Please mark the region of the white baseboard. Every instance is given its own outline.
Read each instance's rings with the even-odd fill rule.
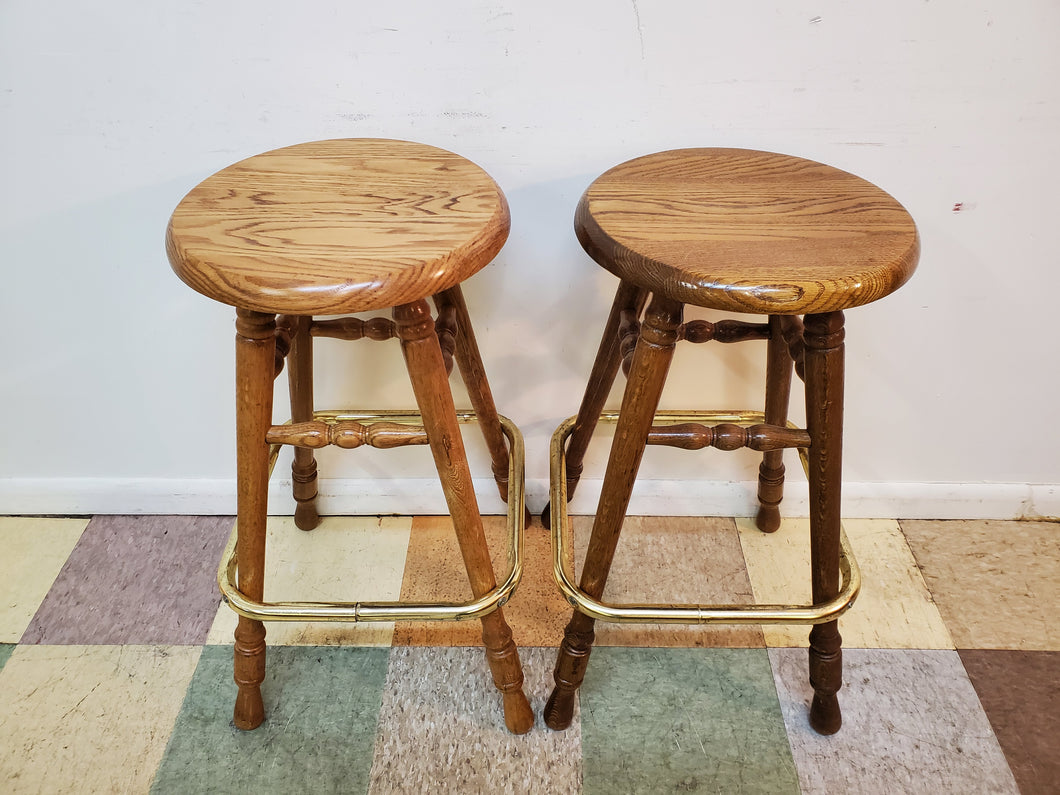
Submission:
[[[0,479],[0,515],[176,514],[221,515],[235,513],[235,483],[231,480],[111,479]],[[859,483],[850,481],[843,486],[843,516],[865,518],[986,519],[1030,519],[1060,517],[1060,484]],[[358,515],[447,513],[439,482],[426,479],[356,480],[321,480],[319,509],[325,514]],[[632,515],[691,515],[746,516],[755,513],[755,482],[670,481],[645,479],[638,482],[628,511]],[[600,479],[583,479],[570,508],[573,514],[593,513],[600,492]],[[782,513],[792,516],[807,515],[806,483],[795,479],[787,485]],[[276,480],[270,484],[270,512],[278,514],[293,512],[289,480]],[[491,480],[475,480],[483,513],[503,513],[505,509]],[[527,482],[527,502],[532,512],[540,512],[548,498],[548,483],[542,479]]]

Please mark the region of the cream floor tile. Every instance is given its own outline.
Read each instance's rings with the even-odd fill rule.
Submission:
[[[604,602],[616,604],[738,604],[752,602],[752,595],[738,535],[730,518],[700,517],[651,517],[631,516],[626,518],[604,594]],[[759,626],[652,624],[624,624],[596,622],[596,644],[607,646],[700,647],[761,647],[765,644]],[[573,518],[576,571],[580,575],[592,527],[593,517],[577,516]]]
[[[17,643],[28,626],[89,522],[88,518],[78,519],[4,517],[0,519],[0,546],[5,552],[0,558],[0,643]]]
[[[0,789],[6,793],[39,792],[146,792],[161,759],[201,651],[200,647],[126,646],[18,646],[0,674]]]
[[[412,521],[407,517],[372,517],[324,517],[317,528],[309,532],[298,530],[291,517],[270,517],[267,524],[265,601],[391,601],[399,598]],[[394,623],[266,622],[267,643],[279,645],[337,645],[390,646]],[[237,621],[236,613],[222,603],[207,640],[208,644],[231,644]]]
[[[844,526],[863,575],[862,589],[853,607],[840,620],[840,631],[847,648],[954,649],[953,641],[929,593],[896,520],[844,520]],[[750,518],[737,520],[755,598],[758,603],[810,603],[809,520],[786,518],[780,530],[772,534],[760,533]],[[766,644],[772,647],[807,646],[809,627],[796,625],[764,626]]]
[[[1060,650],[1060,622],[1056,618],[1056,608],[1060,601],[1060,524],[1053,522],[1005,521],[902,521],[901,526],[922,569],[928,586],[960,649]]]

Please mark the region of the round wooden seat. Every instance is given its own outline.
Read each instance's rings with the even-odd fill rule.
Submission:
[[[492,178],[476,165],[451,152],[418,143],[373,139],[346,139],[299,144],[254,156],[219,171],[190,191],[173,212],[166,234],[167,253],[174,271],[187,285],[218,302],[262,312],[307,315],[341,314],[393,307],[440,293],[470,277],[493,259],[507,238],[511,220],[505,198]]]
[[[701,148],[667,151],[634,159],[605,172],[586,190],[577,209],[575,225],[580,242],[597,263],[627,281],[680,302],[729,311],[768,314],[818,313],[845,309],[877,300],[903,285],[913,273],[920,251],[916,226],[904,207],[881,189],[847,172],[806,159],[752,150]]]

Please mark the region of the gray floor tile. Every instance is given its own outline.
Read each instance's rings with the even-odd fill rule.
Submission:
[[[512,736],[504,726],[500,695],[493,685],[482,648],[395,647],[392,651],[372,769],[370,793],[387,793],[577,793],[581,786],[580,732],[577,724],[565,732],[551,732],[539,721],[526,735]],[[538,717],[551,687],[554,650],[521,647],[520,652],[525,677],[524,688]]]
[[[1018,793],[1013,776],[955,650],[844,649],[844,686],[839,694],[845,723],[838,734],[822,738],[810,728],[807,715],[812,692],[808,682],[807,651],[799,649],[773,649],[769,651],[792,750],[804,793],[980,793]]]

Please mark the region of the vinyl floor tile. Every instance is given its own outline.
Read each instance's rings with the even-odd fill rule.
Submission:
[[[626,518],[604,594],[604,601],[613,604],[746,604],[754,601],[738,534],[732,519],[707,517],[631,517]],[[671,647],[764,647],[763,634],[759,626],[703,625],[624,624],[597,622],[596,645]],[[579,577],[591,532],[593,517],[575,516],[572,521],[577,572]]]
[[[933,596],[958,648],[1040,650],[1060,650],[1060,621],[1055,620],[1056,605],[1060,603],[1060,524],[1045,522],[989,521],[903,521],[901,525]]]
[[[606,647],[595,649],[580,693],[584,779],[583,793],[713,792],[722,793],[799,793],[798,780],[788,745],[767,653],[765,649],[642,649]]]
[[[146,792],[163,752],[200,653],[200,647],[176,646],[24,646],[19,646],[0,673],[0,791],[11,793],[111,792],[118,793]]]
[[[565,732],[551,732],[539,721],[526,735],[512,736],[504,726],[500,693],[493,686],[483,650],[472,648],[397,647],[392,650],[372,768],[370,793],[578,793],[581,780],[580,730],[577,723]],[[538,716],[551,689],[552,650],[522,647],[520,653],[526,678],[524,688]]]
[[[146,516],[97,516],[89,523],[22,638],[23,644],[203,644],[220,600],[216,584],[217,563],[233,522],[232,517]]]
[[[784,718],[803,793],[920,793],[929,792],[1001,794],[1018,792],[1011,771],[955,650],[844,649],[844,684],[839,694],[844,724],[838,733],[826,738],[815,733],[808,724],[808,710],[812,695],[807,673],[807,652],[801,649],[769,649]]]
[[[908,648],[953,649],[953,641],[925,584],[896,520],[844,520],[844,526],[863,576],[862,589],[853,607],[839,621],[845,648]],[[759,603],[810,603],[809,520],[785,518],[781,528],[774,534],[760,533],[749,518],[736,520],[756,598]],[[797,625],[772,625],[764,628],[766,642],[770,647],[807,646],[809,627]]]
[[[392,601],[399,598],[411,522],[408,517],[336,517],[323,517],[319,526],[310,532],[298,530],[291,517],[269,517],[267,524],[265,601]],[[266,622],[267,642],[271,645],[390,645],[394,626],[392,622],[339,623],[329,622]],[[221,603],[206,641],[209,645],[232,644],[238,616],[226,605]]]
[[[1047,795],[1060,791],[1060,690],[1060,652],[995,650],[961,650],[960,657],[1007,758],[1023,795]]]
[[[284,647],[270,649],[263,688],[267,720],[254,731],[239,731],[231,723],[236,688],[231,677],[232,647],[205,646],[151,789],[155,793],[358,793],[366,792],[388,655],[386,648]]]
[[[518,646],[545,646],[558,644],[569,617],[569,608],[556,588],[551,575],[551,546],[547,532],[536,519],[524,536],[524,575],[511,601],[503,609]],[[402,600],[429,601],[468,601],[472,595],[450,518],[445,515],[414,518],[401,592]],[[481,625],[477,622],[398,622],[394,636],[394,645],[481,646]],[[503,516],[485,516],[484,527],[496,576],[499,580],[507,575],[507,521]]]
[[[845,726],[827,739],[809,729],[807,659],[804,626],[790,639],[756,628],[636,627],[601,624],[570,730],[551,733],[539,719],[552,684],[555,649],[571,613],[552,581],[550,537],[537,521],[527,532],[524,581],[506,610],[523,658],[526,689],[539,721],[526,736],[509,735],[486,663],[479,623],[375,625],[269,622],[265,724],[250,733],[233,729],[232,612],[219,606],[215,570],[234,520],[223,517],[97,517],[91,521],[0,520],[0,625],[19,645],[0,639],[0,791],[161,793],[418,792],[650,793],[673,792],[1013,793],[1058,793],[1058,630],[1053,624],[1060,570],[1057,524],[1010,522],[901,522],[846,523],[865,573],[865,590],[852,611],[841,620],[846,668],[841,700]],[[471,594],[448,518],[328,518],[318,530],[303,534],[287,518],[269,521],[268,599],[463,599]],[[807,532],[796,520],[771,537],[727,519],[628,519],[605,599],[620,601],[787,601],[792,587],[808,593]],[[485,522],[497,568],[506,567],[504,518]],[[584,550],[589,520],[576,517],[576,548]]]
[[[23,635],[88,523],[87,519],[1,517],[0,522],[0,546],[4,551],[0,564],[0,643],[16,643]]]

